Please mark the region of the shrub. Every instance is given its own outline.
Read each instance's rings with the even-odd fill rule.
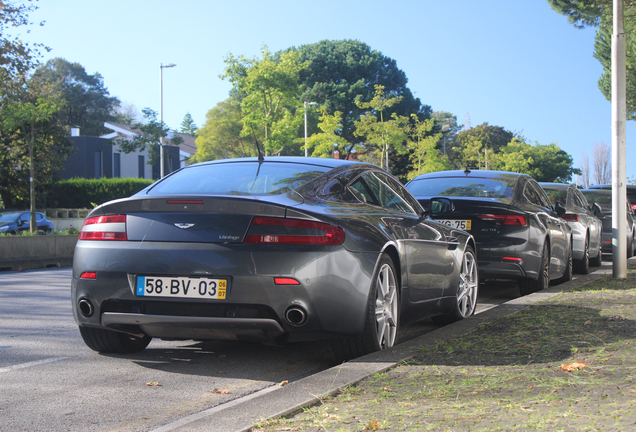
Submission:
[[[50,208],[91,208],[109,201],[130,196],[151,185],[154,181],[150,180],[134,178],[108,178],[94,179],[74,178],[74,179],[58,181],[50,190],[47,194],[46,198],[46,206]]]

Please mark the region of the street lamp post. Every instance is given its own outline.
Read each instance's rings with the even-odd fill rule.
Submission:
[[[160,64],[160,123],[163,129],[163,69],[168,68],[175,67],[177,64],[170,63],[166,65]],[[164,158],[164,150],[163,137],[160,137],[160,176],[162,179],[165,175]]]
[[[305,100],[304,105],[304,116],[305,136],[305,157],[308,157],[307,136],[307,106],[310,105],[317,105],[317,103],[315,102],[306,102]]]

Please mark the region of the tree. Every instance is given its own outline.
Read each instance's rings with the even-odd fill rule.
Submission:
[[[249,59],[243,56],[236,57],[229,53],[225,59],[226,67],[221,79],[228,79],[234,87],[234,91],[245,96],[241,99],[241,105],[243,126],[241,134],[244,137],[252,136],[260,130],[264,132],[264,147],[266,152],[272,154],[282,154],[286,148],[292,147],[298,135],[298,130],[303,121],[301,105],[298,99],[299,91],[298,77],[299,71],[306,67],[306,63],[301,62],[299,54],[294,51],[289,51],[274,57],[269,51],[266,45],[261,48],[261,59],[255,58]]]
[[[247,157],[256,155],[256,150],[252,137],[243,137],[241,133],[243,128],[240,102],[232,98],[228,98],[224,101],[220,102],[207,113],[205,125],[198,131],[196,140],[197,152],[191,160],[193,162],[240,157]],[[260,140],[261,135],[256,138]]]
[[[320,107],[319,111],[321,115],[318,127],[322,132],[310,136],[307,140],[308,149],[313,149],[312,157],[333,157],[334,150],[339,152],[348,145],[347,141],[337,133],[341,130],[342,112],[336,111],[333,115],[329,115],[325,107]]]
[[[57,113],[58,121],[64,126],[79,126],[83,134],[98,136],[105,132],[103,122],[114,121],[113,111],[121,102],[115,97],[111,97],[103,82],[103,77],[98,73],[88,75],[83,66],[78,63],[71,63],[61,58],[50,59],[46,64],[36,69],[32,79],[42,87],[46,87],[54,94],[66,102],[61,110]]]
[[[607,184],[611,183],[612,174],[611,171],[611,149],[606,143],[602,142],[594,145],[593,178],[595,184]]]
[[[130,153],[134,151],[142,151],[149,148],[149,159],[148,164],[153,165],[159,156],[158,146],[162,140],[165,145],[177,145],[183,142],[183,138],[175,137],[169,140],[165,139],[168,135],[170,131],[169,127],[157,119],[157,113],[146,106],[142,111],[144,117],[144,121],[140,123],[136,123],[131,126],[135,129],[136,135],[131,139],[115,139],[115,141],[124,153]],[[164,160],[164,166],[168,162]]]
[[[544,145],[539,144],[531,145],[524,142],[518,138],[514,138],[509,145],[503,148],[496,158],[495,168],[499,170],[524,173],[531,176],[539,182],[551,182],[570,183],[573,174],[581,174],[580,170],[572,167],[573,158],[564,151],[555,143]]]
[[[198,129],[190,113],[188,111],[184,117],[184,118],[180,126],[181,126],[180,132],[188,135],[195,136],[197,132]]]
[[[356,127],[355,135],[361,137],[365,137],[365,143],[358,146],[371,153],[376,157],[380,155],[381,166],[389,171],[388,160],[388,156],[389,148],[395,148],[401,155],[407,151],[404,145],[406,138],[406,130],[408,123],[408,118],[404,116],[399,116],[393,112],[389,118],[388,114],[385,122],[385,111],[397,104],[402,100],[401,96],[396,97],[391,95],[387,95],[382,85],[375,85],[375,94],[372,100],[368,102],[356,101],[358,108],[369,110],[354,123]],[[386,153],[386,158],[381,157]]]
[[[603,65],[603,72],[598,81],[598,87],[607,99],[611,101],[611,37],[613,30],[613,0],[547,0],[552,9],[561,14],[567,16],[569,22],[577,28],[598,27],[594,47],[594,57]],[[632,1],[624,1],[624,33],[626,45],[626,56],[628,60],[626,67],[626,89],[627,119],[636,119],[636,65],[630,61],[636,54],[636,3]]]
[[[114,112],[112,114],[114,118],[113,120],[115,123],[130,126],[141,121],[143,117],[139,110],[135,105],[128,103],[123,103],[114,108]]]
[[[591,183],[590,182],[590,174],[589,157],[584,151],[582,155],[582,160],[579,166],[580,171],[581,169],[581,174],[580,178],[581,182],[581,187],[585,189],[589,187]]]
[[[416,115],[412,115],[413,125],[410,130],[410,137],[407,143],[407,147],[411,150],[410,158],[413,168],[407,175],[407,179],[410,180],[421,174],[446,170],[451,169],[451,166],[446,155],[441,155],[436,145],[442,136],[442,132],[432,135],[429,134],[433,129],[435,125],[435,119],[424,120],[420,120]]]
[[[18,37],[12,37],[6,32],[9,27],[15,28],[31,24],[27,15],[39,8],[33,4],[25,4],[21,2],[12,2],[1,0],[0,5],[0,96],[22,89],[27,80],[27,74],[37,62],[39,55],[39,49],[49,49],[42,44],[37,43],[32,46],[24,42]],[[44,26],[44,21],[39,24]]]
[[[430,117],[431,108],[421,103],[419,99],[414,97],[407,85],[408,80],[404,72],[397,67],[396,61],[371,48],[367,44],[354,40],[340,40],[336,41],[324,40],[317,43],[289,49],[299,53],[301,62],[307,62],[308,66],[300,71],[301,101],[315,102],[326,108],[327,112],[342,112],[340,127],[336,133],[349,144],[340,147],[340,158],[347,158],[359,142],[355,124],[366,112],[366,108],[358,106],[356,102],[369,102],[376,96],[375,89],[377,85],[383,86],[388,96],[400,98],[400,102],[389,108],[384,114],[386,119],[390,119],[393,112],[402,117],[416,114],[422,119]],[[309,129],[313,127],[310,122]]]

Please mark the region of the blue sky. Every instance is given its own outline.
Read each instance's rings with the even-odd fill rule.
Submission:
[[[411,91],[434,110],[448,111],[456,115],[460,124],[469,116],[472,127],[486,122],[523,135],[531,142],[546,144],[554,142],[574,157],[574,166],[579,166],[583,151],[592,159],[594,145],[603,142],[611,146],[611,106],[596,87],[603,68],[593,56],[594,29],[577,30],[565,18],[551,10],[546,0],[376,1],[242,1],[192,0],[188,1],[138,0],[98,2],[91,0],[42,0],[37,3],[41,9],[31,15],[33,22],[47,21],[43,27],[32,27],[31,33],[20,32],[25,40],[44,43],[53,49],[43,59],[59,57],[82,64],[90,74],[100,72],[111,95],[138,108],[149,107],[158,112],[160,103],[160,64],[175,63],[177,67],[164,70],[164,121],[172,128],[178,128],[186,113],[190,112],[199,128],[204,125],[206,112],[228,96],[229,83],[220,79],[226,54],[257,56],[265,43],[272,52],[323,40],[356,39],[394,59],[407,76]],[[636,129],[632,120],[627,125],[627,176],[636,176],[636,164],[631,164],[630,137]]]

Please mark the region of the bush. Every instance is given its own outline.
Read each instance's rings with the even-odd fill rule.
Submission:
[[[58,181],[50,190],[46,196],[46,206],[50,208],[91,208],[111,200],[128,197],[151,185],[155,181],[135,178],[108,178],[94,179],[74,178],[74,179]]]

